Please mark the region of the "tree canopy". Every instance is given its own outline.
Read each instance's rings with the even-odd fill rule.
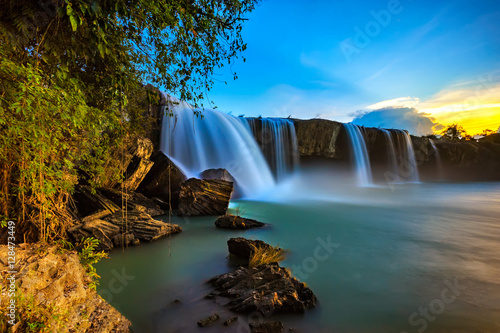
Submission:
[[[193,1],[121,0],[3,0],[0,15],[0,211],[3,220],[14,219],[18,221],[19,228],[32,238],[52,239],[63,234],[69,218],[66,211],[66,203],[82,169],[94,177],[102,173],[111,152],[119,146],[125,137],[132,135],[141,128],[137,123],[141,121],[139,106],[134,101],[141,93],[144,83],[151,83],[176,96],[193,104],[202,103],[203,94],[211,88],[215,71],[234,60],[246,47],[241,36],[244,15],[253,9],[257,0],[197,0]]]

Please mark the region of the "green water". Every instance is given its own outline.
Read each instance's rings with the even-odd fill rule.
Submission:
[[[292,327],[301,332],[500,332],[500,184],[436,184],[399,185],[395,188],[331,189],[329,183],[315,192],[293,184],[263,198],[269,201],[236,201],[231,203],[231,211],[271,224],[268,228],[245,231],[231,231],[215,229],[215,217],[185,218],[172,217],[172,222],[182,226],[183,233],[153,243],[112,252],[109,260],[102,261],[96,269],[102,277],[99,291],[114,306],[133,322],[133,332],[249,332],[247,322],[253,319],[243,315],[236,324],[227,328],[221,322],[234,315],[212,300],[202,298],[212,290],[205,280],[228,271],[237,265],[229,260],[226,242],[231,237],[257,238],[291,250],[283,266],[290,267],[298,278],[306,282],[317,295],[319,302],[317,307],[303,315],[276,317],[284,321],[286,328]],[[215,312],[223,318],[210,328],[198,328],[195,322]]]

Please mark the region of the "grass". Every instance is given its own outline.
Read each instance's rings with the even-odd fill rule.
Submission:
[[[278,246],[274,246],[269,248],[265,247],[254,247],[254,250],[249,260],[249,266],[250,268],[271,263],[284,261],[285,257],[286,251]]]

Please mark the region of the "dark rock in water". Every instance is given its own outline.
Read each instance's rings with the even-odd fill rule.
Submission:
[[[212,315],[206,318],[202,319],[198,321],[198,325],[201,327],[206,327],[211,325],[220,318],[218,314],[212,314]]]
[[[238,320],[238,317],[233,317],[231,318],[230,318],[223,323],[224,326],[229,326]]]
[[[234,215],[229,214],[221,216],[215,221],[215,225],[220,228],[235,229],[248,229],[262,227],[266,225],[261,222],[252,219],[244,218]]]
[[[178,215],[183,216],[221,215],[226,213],[233,188],[233,183],[222,180],[203,180],[192,178],[181,184],[181,191],[179,199]]]
[[[239,256],[245,258],[249,259],[252,253],[254,252],[255,248],[263,248],[272,249],[272,246],[260,240],[251,240],[240,237],[236,238],[232,238],[227,241],[228,246],[228,250],[231,254]]]
[[[282,322],[278,321],[267,321],[269,322],[264,322],[260,323],[256,322],[252,322],[249,324],[251,331],[251,333],[280,333],[284,332],[284,327]]]
[[[233,176],[225,169],[207,169],[200,174],[200,178],[202,179],[209,180],[224,180],[226,181],[235,183],[235,180]]]
[[[156,216],[165,215],[166,213],[156,202],[140,193],[134,192],[123,192],[115,189],[105,188],[100,188],[99,191],[102,195],[110,200],[114,203],[119,206],[126,204],[128,211],[134,211],[143,212],[148,214],[152,216]]]
[[[243,313],[250,313],[256,311],[267,317],[279,313],[303,313],[306,308],[310,308],[315,306],[317,301],[316,297],[310,288],[293,277],[287,269],[281,267],[276,263],[249,268],[241,267],[235,271],[217,276],[213,278],[209,281],[216,289],[220,296],[228,297],[233,299],[226,305],[233,311]]]
[[[139,186],[137,191],[145,195],[150,198],[155,197],[160,199],[167,203],[171,202],[173,208],[177,208],[179,200],[179,196],[181,185],[187,178],[177,166],[162,152],[158,151],[153,154],[150,159],[154,162],[154,164]]]

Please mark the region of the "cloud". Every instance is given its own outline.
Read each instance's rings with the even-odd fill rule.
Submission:
[[[429,114],[421,112],[412,107],[388,107],[370,111],[359,111],[354,115],[355,117],[352,122],[358,125],[373,127],[407,129],[412,135],[426,135],[434,133],[440,126]]]

